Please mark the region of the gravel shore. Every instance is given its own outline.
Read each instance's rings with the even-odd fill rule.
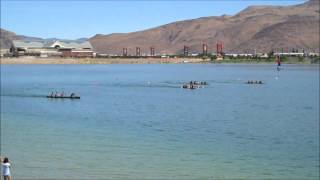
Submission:
[[[159,64],[174,63],[172,64],[181,63],[199,63],[204,62],[204,60],[199,58],[187,58],[189,59],[181,58],[48,58],[28,57],[20,57],[16,58],[1,58],[1,64]]]

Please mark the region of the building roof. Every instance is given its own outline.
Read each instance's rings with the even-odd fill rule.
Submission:
[[[92,49],[91,43],[89,41],[79,42],[74,42],[60,41],[56,41],[50,44],[51,45],[47,44],[51,47],[54,47],[58,45],[60,48],[73,49]]]
[[[27,41],[17,40],[13,40],[13,43],[14,47],[19,48],[26,48],[24,49],[31,48],[54,48],[57,46],[59,46],[59,48],[72,49],[92,49],[92,46],[90,42],[88,41],[81,42],[71,41],[70,42],[66,41]]]
[[[25,41],[17,40],[13,40],[13,43],[14,47],[19,48],[40,48],[44,47],[44,44],[42,42],[32,41]]]

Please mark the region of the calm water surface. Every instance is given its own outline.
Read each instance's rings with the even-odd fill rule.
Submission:
[[[81,178],[94,179],[102,178],[127,179],[216,179],[247,178],[256,179],[319,179],[319,66],[284,65],[283,71],[277,72],[274,65],[240,65],[186,64],[184,65],[1,65],[1,155],[9,157],[13,164],[12,172],[15,179],[30,178],[60,178],[77,179]],[[70,100],[48,99],[43,97],[52,91],[74,92],[82,96],[80,100]],[[191,80],[204,80],[210,83],[207,87],[195,90],[180,89],[181,84]],[[262,85],[245,85],[246,80],[261,80],[266,83]]]

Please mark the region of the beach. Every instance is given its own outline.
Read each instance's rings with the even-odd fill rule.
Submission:
[[[68,58],[52,57],[44,58],[32,56],[23,56],[21,57],[13,57],[15,58],[1,57],[0,60],[1,64],[174,64],[197,63],[210,63],[243,64],[274,64],[275,62],[274,58],[264,59],[254,59],[256,58],[248,59],[243,59],[239,58],[233,59],[227,58],[223,60],[219,61],[215,60],[211,60],[210,58],[190,57],[165,58],[156,57],[126,58],[110,58],[112,57],[106,58]],[[306,57],[301,58],[297,57],[286,57],[283,61],[284,64],[319,64],[319,57],[312,57],[314,58]]]
[[[28,56],[24,56],[26,57],[10,58],[1,58],[1,64],[165,64],[170,63],[174,64],[181,63],[198,63],[207,62],[210,60],[204,60],[200,58],[50,58],[44,58]]]

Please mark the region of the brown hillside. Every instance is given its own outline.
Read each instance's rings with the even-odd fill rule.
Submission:
[[[12,40],[16,39],[16,35],[17,36],[15,33],[8,31],[5,30],[0,28],[0,49],[5,49],[9,48],[12,44]]]
[[[136,45],[140,47],[142,52],[148,54],[150,46],[155,47],[156,53],[182,53],[184,45],[190,46],[192,52],[201,52],[202,44],[205,43],[209,45],[209,51],[214,51],[215,45],[218,41],[223,41],[225,45],[225,52],[253,52],[255,48],[257,52],[268,52],[273,48],[286,48],[284,49],[298,48],[311,49],[319,52],[319,0],[312,0],[300,5],[283,7],[281,6],[255,6],[249,7],[233,16],[208,17],[177,22],[146,30],[137,32],[120,34],[98,35],[91,38],[90,41],[96,50],[101,53],[120,54],[123,47],[128,47],[128,54],[134,54]]]
[[[12,40],[23,40],[21,39],[32,41],[39,41],[43,40],[43,39],[35,37],[30,37],[21,35],[17,35],[13,32],[8,31],[1,28],[0,29],[0,49],[6,49],[10,48],[12,44]]]
[[[122,54],[122,48],[126,47],[129,54],[135,54],[135,47],[141,47],[141,54],[149,54],[150,48],[153,45],[156,54],[171,54],[182,53],[184,45],[189,46],[191,52],[202,53],[202,43],[208,44],[208,51],[215,51],[215,45],[219,40],[224,42],[225,52],[255,52],[268,52],[272,49],[291,49],[293,48],[306,49],[319,52],[319,0],[311,0],[295,6],[252,6],[247,8],[233,16],[206,17],[195,19],[175,22],[147,30],[130,33],[117,33],[106,35],[98,34],[89,39],[96,51],[100,53],[117,54]],[[13,39],[42,40],[44,39],[17,35],[12,32],[1,29],[0,44],[2,48],[9,48]]]

